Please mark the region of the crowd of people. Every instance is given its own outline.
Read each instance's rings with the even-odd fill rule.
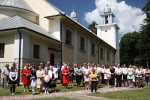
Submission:
[[[34,64],[26,63],[22,71],[24,90],[24,92],[29,92],[29,88],[33,89],[32,90],[32,94],[34,95],[44,89],[45,93],[45,94],[49,94],[49,87],[52,91],[56,92],[57,82],[59,78],[64,88],[64,89],[68,89],[68,85],[70,87],[75,86],[80,87],[81,85],[85,86],[85,89],[91,91],[91,93],[95,93],[97,92],[97,88],[99,83],[108,85],[110,88],[113,87],[123,87],[121,86],[128,87],[138,87],[140,88],[147,84],[148,85],[150,73],[150,71],[148,67],[143,68],[143,66],[134,66],[130,65],[127,67],[124,63],[121,67],[120,64],[118,64],[109,66],[107,65],[102,65],[91,63],[85,63],[82,65],[74,64],[70,64],[65,62],[61,65],[58,63],[53,65],[53,66],[48,62],[44,64],[42,63],[41,62],[37,68]],[[10,89],[11,94],[14,95],[15,91],[16,85],[18,82],[19,77],[15,62],[13,64],[9,70],[9,64],[5,64],[7,65],[2,69],[1,70],[1,84],[3,88],[5,88],[7,83],[8,82]]]

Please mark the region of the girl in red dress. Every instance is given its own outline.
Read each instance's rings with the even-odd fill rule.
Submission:
[[[65,64],[63,69],[62,70],[62,82],[65,89],[67,89],[67,88],[69,81],[69,69],[67,68],[67,64]]]
[[[27,63],[23,70],[23,80],[24,88],[24,92],[28,91],[26,92],[30,91],[28,90],[29,88],[30,80],[31,72],[29,68],[29,63]]]

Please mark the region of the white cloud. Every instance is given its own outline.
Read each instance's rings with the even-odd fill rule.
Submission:
[[[118,0],[109,0],[109,3],[108,4],[115,16],[115,20],[118,25],[119,25],[120,29],[119,34],[120,32],[120,36],[121,36],[126,33],[135,31],[139,31],[141,24],[143,24],[143,20],[146,16],[142,11],[140,8],[133,7],[130,5],[128,5],[124,2],[126,1],[118,2],[116,1]],[[99,13],[103,14],[104,8],[105,8],[107,4],[107,0],[95,0],[95,3],[96,7],[93,11],[89,12],[86,12],[85,15],[85,19],[89,25],[92,21],[96,21],[99,24],[101,24],[101,18],[99,14]]]

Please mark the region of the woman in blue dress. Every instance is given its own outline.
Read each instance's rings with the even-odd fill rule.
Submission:
[[[135,79],[134,75],[134,71],[135,72],[133,67],[132,66],[131,64],[128,69],[127,78],[128,82],[128,86],[133,86],[133,83]]]

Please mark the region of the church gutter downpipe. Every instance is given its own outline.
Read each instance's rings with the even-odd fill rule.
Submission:
[[[22,34],[19,29],[17,30],[19,34],[19,56],[18,69],[18,87],[20,84],[20,72],[21,60],[21,44]]]
[[[61,38],[61,42],[62,40],[62,27],[63,23],[68,19],[66,18],[65,20],[61,22],[60,26],[61,32],[60,31],[61,35],[60,33]],[[61,65],[63,61],[62,60],[63,60],[62,55],[63,41],[61,44],[61,45]]]

